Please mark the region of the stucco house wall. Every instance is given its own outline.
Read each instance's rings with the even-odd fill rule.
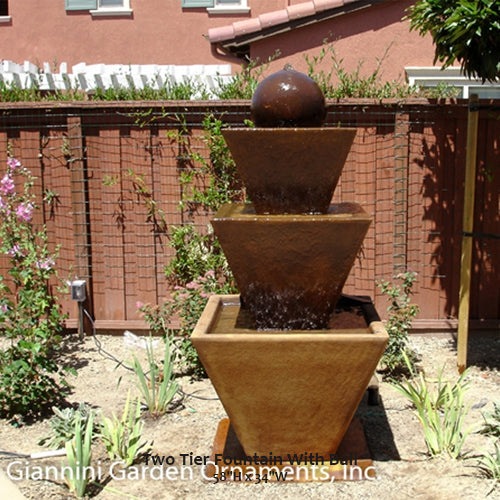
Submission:
[[[250,57],[266,60],[278,50],[282,55],[272,63],[270,71],[283,66],[284,62],[291,62],[298,70],[304,70],[306,65],[303,54],[318,55],[326,38],[333,42],[337,56],[347,70],[354,70],[363,60],[363,71],[371,71],[387,51],[383,66],[383,78],[393,79],[404,73],[404,66],[432,66],[433,50],[431,41],[409,32],[408,22],[401,20],[406,8],[413,2],[408,0],[389,0],[354,11],[342,13],[342,6],[357,3],[349,0],[326,0],[311,2],[303,2],[296,0],[248,0],[249,13],[219,14],[205,7],[193,8],[182,8],[182,0],[130,0],[131,13],[121,16],[99,16],[91,14],[89,10],[70,11],[65,9],[65,0],[8,0],[8,17],[0,18],[0,59],[13,61],[20,64],[27,60],[40,66],[47,61],[55,66],[65,61],[69,66],[82,62],[89,64],[221,64],[221,59],[212,51],[208,35],[210,30],[245,22],[252,22],[263,15],[268,16],[288,9],[294,16],[303,4],[319,5],[328,1],[334,6],[339,6],[339,15],[332,19],[285,31],[281,34],[263,38],[250,44]],[[236,69],[240,63],[234,59],[224,59]]]
[[[376,69],[379,60],[381,60],[381,77],[385,80],[404,78],[404,66],[433,66],[434,50],[431,37],[422,37],[415,32],[410,32],[408,21],[404,20],[405,10],[415,1],[409,0],[385,2],[305,27],[252,44],[251,57],[266,60],[279,48],[281,55],[270,66],[271,72],[283,66],[284,61],[291,63],[295,69],[304,71],[308,68],[303,54],[308,54],[310,58],[318,56],[326,41],[332,46],[338,60],[347,71],[354,71],[361,65],[361,74],[369,74]],[[327,71],[331,65],[331,59],[328,55],[320,68]]]

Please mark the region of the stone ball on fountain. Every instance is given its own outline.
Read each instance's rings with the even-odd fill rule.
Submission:
[[[288,63],[284,69],[272,74],[266,78],[258,85],[252,98],[251,109],[252,118],[256,127],[318,127],[322,125],[326,116],[326,107],[324,95],[316,82],[305,74],[295,70]]]

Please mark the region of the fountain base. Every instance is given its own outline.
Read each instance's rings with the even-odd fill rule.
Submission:
[[[247,457],[232,427],[229,419],[225,418],[219,422],[210,458],[204,474],[208,481],[220,477],[223,472],[226,481],[251,482],[326,482],[360,480],[367,479],[371,480],[376,478],[375,470],[365,438],[361,422],[357,418],[352,421],[336,453],[325,457],[313,457],[313,460],[271,460],[265,465],[255,458]]]
[[[387,343],[388,335],[370,301],[349,299],[344,312],[349,310],[358,322],[361,316],[353,308],[362,311],[362,321],[357,327],[350,327],[350,320],[334,328],[319,330],[272,330],[258,331],[246,323],[238,295],[211,297],[194,330],[191,339],[229,417],[246,455],[275,456],[286,460],[290,454],[315,454],[326,456],[336,453]]]

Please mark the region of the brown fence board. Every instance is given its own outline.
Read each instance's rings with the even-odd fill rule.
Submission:
[[[7,159],[7,146],[37,177],[36,192],[40,199],[45,188],[57,193],[57,205],[44,207],[45,213],[40,222],[46,221],[52,246],[61,243],[61,253],[57,265],[62,277],[82,277],[89,280],[90,308],[98,323],[106,328],[141,325],[136,309],[137,301],[159,303],[171,293],[163,271],[174,253],[168,245],[171,226],[192,222],[205,231],[210,215],[178,209],[183,190],[178,181],[179,168],[200,168],[188,158],[191,151],[208,157],[207,148],[202,139],[202,119],[207,110],[239,127],[249,115],[249,102],[232,103],[174,102],[148,103],[66,103],[0,104],[0,158]],[[363,250],[346,283],[345,292],[373,295],[381,314],[385,313],[386,301],[376,286],[377,280],[391,280],[400,270],[411,269],[419,273],[414,298],[421,308],[419,319],[421,325],[446,326],[457,314],[458,285],[467,115],[467,102],[344,100],[330,103],[327,126],[354,126],[358,131],[333,201],[356,201],[372,214],[374,222],[368,233]],[[482,111],[480,120],[475,232],[500,234],[499,177],[495,169],[499,159],[500,122],[497,113]],[[499,239],[475,237],[471,299],[471,318],[481,324],[497,325],[500,314]],[[133,175],[142,176],[155,207],[154,217],[133,185]],[[186,116],[185,143],[176,138],[180,116]],[[66,296],[63,304],[75,321],[77,309]],[[4,256],[0,261],[0,273],[6,274],[8,263]],[[396,212],[402,202],[403,214]]]
[[[92,137],[87,137],[87,146],[92,152],[87,161],[91,179],[89,198],[93,249],[92,254],[94,306],[95,319],[125,320],[126,316],[125,305],[125,272],[123,252],[123,230],[124,220],[122,174],[121,169],[120,129],[102,129],[98,138]]]
[[[59,276],[64,281],[69,280],[78,266],[79,260],[75,247],[78,243],[80,237],[75,237],[75,230],[67,230],[73,228],[74,212],[75,208],[85,212],[85,207],[75,207],[72,202],[74,189],[71,180],[71,168],[74,168],[72,163],[67,161],[64,151],[64,147],[67,143],[66,137],[59,131],[50,131],[43,139],[42,157],[43,167],[42,171],[44,196],[52,197],[52,203],[44,203],[44,218],[48,233],[51,235],[50,241],[52,249],[58,248],[57,269],[60,269]],[[64,311],[71,315],[76,313],[75,305],[71,300],[68,293],[64,294],[59,293],[59,300]],[[86,232],[86,224],[84,223],[79,227]]]

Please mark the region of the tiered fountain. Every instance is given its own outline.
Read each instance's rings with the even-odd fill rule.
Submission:
[[[256,90],[252,102],[252,114],[256,128],[226,129],[223,133],[253,204],[228,204],[219,210],[212,223],[235,277],[241,295],[211,297],[192,335],[192,341],[229,417],[218,431],[214,445],[218,452],[231,459],[236,455],[281,457],[285,462],[294,454],[312,454],[329,459],[331,454],[338,454],[354,415],[387,342],[387,334],[369,299],[347,298],[341,292],[371,222],[365,211],[356,203],[331,204],[331,198],[355,135],[355,129],[320,127],[326,115],[325,99],[320,89],[309,77],[286,67],[263,81]],[[238,444],[230,444],[229,439],[233,429]]]

